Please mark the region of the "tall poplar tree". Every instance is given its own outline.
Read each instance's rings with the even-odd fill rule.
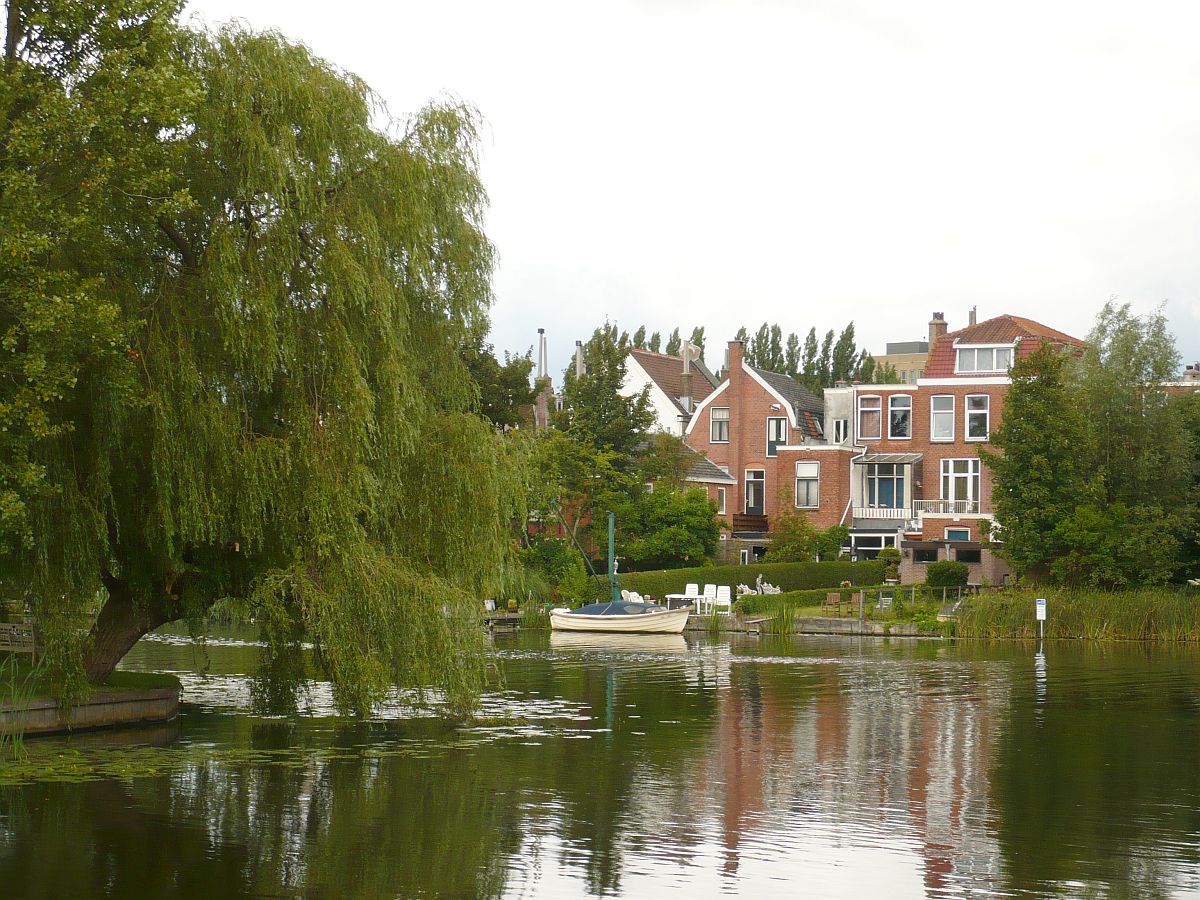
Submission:
[[[46,404],[44,420],[59,427],[33,429],[23,451],[47,486],[25,498],[30,535],[0,559],[0,585],[29,603],[48,640],[47,660],[71,691],[104,679],[139,637],[166,622],[186,617],[198,623],[220,597],[250,608],[264,625],[273,696],[288,696],[303,676],[301,641],[310,641],[343,709],[365,711],[394,684],[439,688],[458,709],[470,706],[483,681],[485,658],[477,620],[478,598],[493,590],[508,560],[507,526],[521,495],[511,446],[473,411],[476,393],[460,353],[485,322],[494,252],[481,227],[485,198],[476,165],[476,117],[461,105],[430,105],[391,133],[372,127],[382,103],[362,82],[272,34],[190,32],[177,26],[174,2],[69,3],[9,1],[7,23],[0,189],[52,217],[64,186],[87,193],[68,229],[45,224],[40,258],[56,265],[55,279],[0,269],[5,331],[43,332],[60,295],[100,301],[63,322],[61,341],[78,356]],[[29,140],[48,110],[58,117],[58,131]]]

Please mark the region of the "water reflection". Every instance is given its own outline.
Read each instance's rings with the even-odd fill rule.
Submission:
[[[30,742],[30,764],[0,768],[0,792],[0,884],[19,887],[18,896],[642,897],[652,895],[834,896],[1181,895],[1196,891],[1200,819],[1200,661],[1195,653],[1123,648],[987,646],[857,639],[748,639],[726,642],[526,634],[496,640],[504,687],[485,698],[486,722],[459,731],[397,699],[375,722],[349,723],[330,715],[316,683],[308,715],[292,721],[250,716],[241,698],[257,651],[252,635],[229,634],[200,653],[177,635],[140,646],[132,665],[187,674],[190,700],[179,722],[149,732]]]

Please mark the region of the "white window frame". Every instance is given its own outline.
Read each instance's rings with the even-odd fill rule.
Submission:
[[[930,441],[936,443],[951,443],[955,441],[956,427],[955,415],[956,399],[954,394],[936,394],[930,397]],[[950,420],[950,435],[946,437],[938,437],[935,432],[935,425],[936,417],[948,415]],[[951,401],[949,411],[934,409],[934,401],[947,398]]]
[[[882,440],[883,406],[882,395],[872,395],[861,395],[856,405],[857,421],[857,435],[859,440]],[[874,435],[868,435],[862,432],[863,418],[863,411],[874,412],[878,415],[879,429]],[[874,400],[878,402],[877,407],[864,410],[863,402],[868,400]]]
[[[888,424],[888,440],[911,440],[912,436],[914,419],[913,414],[913,397],[909,394],[894,394],[888,396],[888,414],[887,418]],[[892,423],[893,401],[901,398],[908,399],[908,404],[907,408],[908,416],[908,426],[906,435],[895,435],[892,431]]]
[[[944,539],[948,541],[970,541],[970,529],[959,526],[961,527],[946,527],[944,530]],[[951,532],[963,532],[967,535],[964,537],[951,537]]]
[[[1005,374],[1010,370],[1015,358],[1015,346],[1011,344],[965,344],[956,346],[955,367],[955,374],[986,375]],[[978,368],[978,351],[991,351],[991,362],[988,368]],[[996,359],[998,353],[1008,353],[1007,363],[1002,367],[997,364]],[[969,354],[972,367],[967,369],[963,367],[964,354]]]
[[[717,486],[716,491],[717,514],[722,515],[726,514],[726,501],[727,499],[726,488],[722,486]]]
[[[964,440],[971,442],[986,442],[990,436],[990,394],[967,394],[964,399]],[[970,426],[971,416],[984,415],[985,429],[983,437],[972,437]],[[974,410],[970,408],[971,400],[981,398],[987,401],[987,407],[982,410]]]
[[[765,453],[768,458],[774,458],[778,456],[777,449],[773,449],[771,435],[772,423],[782,422],[783,426],[782,439],[775,442],[777,447],[787,445],[789,435],[788,420],[785,416],[779,417],[768,417],[766,421],[766,436]]]
[[[710,407],[710,443],[718,444],[716,443],[725,444],[730,443],[730,424],[729,407]],[[724,424],[725,437],[722,439],[715,437],[715,424],[722,421]],[[720,410],[726,414],[723,419],[718,418],[714,418],[714,414]]]
[[[746,468],[743,472],[743,513],[748,516],[753,514],[748,512],[749,486],[751,482],[750,473],[760,473],[762,478],[752,480],[761,483],[763,493],[762,500],[763,510],[762,515],[766,515],[766,470],[763,468]]]
[[[845,442],[849,436],[849,419],[834,419],[834,443],[840,444]]]
[[[952,487],[955,479],[966,477],[968,485],[968,496],[963,502],[982,503],[982,472],[979,457],[942,458],[939,473],[939,491],[940,499],[944,501],[954,501],[958,499],[952,496],[953,490],[947,491],[948,484]],[[964,473],[955,473],[952,466],[956,462],[968,462],[968,471]]]
[[[795,463],[795,481],[794,500],[796,508],[803,509],[820,509],[820,461],[802,460]],[[801,481],[813,483],[815,495],[813,503],[800,504],[800,485]],[[802,478],[800,472],[802,466],[814,466],[816,471],[816,475],[806,475]]]

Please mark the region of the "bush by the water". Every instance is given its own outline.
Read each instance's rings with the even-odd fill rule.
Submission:
[[[951,560],[943,560],[927,564],[926,570],[926,584],[931,587],[956,587],[965,586],[968,582],[968,564]]]
[[[734,592],[738,584],[754,585],[759,574],[767,582],[787,591],[821,588],[837,588],[845,580],[854,585],[872,585],[882,583],[884,565],[874,560],[858,562],[835,560],[823,562],[774,563],[699,567],[620,574],[619,578],[622,588],[648,596],[661,597],[670,593],[682,593],[687,583],[697,583],[702,590],[705,584],[726,585]],[[607,590],[607,581],[602,577],[594,581],[598,595]]]
[[[528,547],[520,551],[519,555],[522,565],[527,571],[540,576],[549,587],[555,599],[581,599],[587,594],[589,587],[589,578],[586,571],[584,558],[578,550],[565,541],[543,537],[539,537],[532,540]],[[518,599],[525,600],[525,594],[516,594]]]
[[[1200,590],[1192,587],[1159,586],[1134,590],[1108,591],[1101,589],[1030,589],[1020,588],[986,591],[968,601],[959,613],[957,633],[960,637],[999,639],[1034,638],[1038,633],[1034,602],[1039,596],[1047,599],[1046,638],[1082,638],[1098,640],[1165,640],[1200,641]]]

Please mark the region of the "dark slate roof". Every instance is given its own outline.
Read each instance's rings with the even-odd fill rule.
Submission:
[[[687,480],[696,482],[738,484],[734,478],[706,457],[697,453],[687,475]]]
[[[747,366],[763,379],[791,405],[806,436],[814,440],[822,440],[823,408],[823,398],[812,392],[801,382],[788,376],[755,367]]]
[[[629,351],[651,378],[667,395],[675,405],[681,414],[690,415],[678,400],[682,395],[682,357],[634,348]],[[692,392],[693,408],[711,393],[718,384],[712,373],[700,361],[692,361],[691,368],[693,373],[692,382]]]

